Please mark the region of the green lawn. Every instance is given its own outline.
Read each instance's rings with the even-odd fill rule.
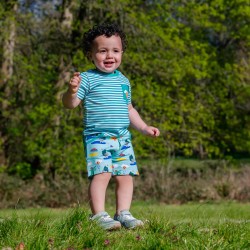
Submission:
[[[147,222],[144,227],[140,229],[130,230],[123,229],[115,232],[104,232],[88,220],[89,212],[88,208],[78,208],[61,210],[49,209],[4,210],[0,210],[0,249],[15,249],[22,241],[25,250],[30,249],[34,250],[41,249],[118,249],[228,249],[250,249],[250,204],[229,203],[211,204],[207,203],[201,204],[170,205],[143,203],[134,203],[132,209],[134,216],[142,219]],[[106,209],[113,215],[112,206]],[[22,249],[22,245],[16,249]]]

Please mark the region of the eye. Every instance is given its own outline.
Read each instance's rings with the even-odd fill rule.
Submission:
[[[114,49],[115,54],[116,53],[120,53],[120,50],[118,49]]]
[[[98,52],[100,53],[106,53],[106,50],[103,49]]]

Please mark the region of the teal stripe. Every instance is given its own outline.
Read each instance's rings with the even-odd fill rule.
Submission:
[[[111,136],[118,135],[124,135],[128,133],[127,128],[129,125],[128,106],[131,102],[131,90],[129,81],[121,72],[117,71],[113,74],[109,74],[98,72],[95,70],[89,70],[89,71],[81,73],[81,83],[77,95],[83,102],[83,114],[84,134],[87,135],[102,132],[108,132]]]

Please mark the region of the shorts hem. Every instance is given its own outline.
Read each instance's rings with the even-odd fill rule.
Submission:
[[[89,174],[88,179],[93,179],[94,176],[97,175],[105,173],[110,173],[111,175],[111,177],[122,176],[129,176],[136,177],[140,175],[139,173],[133,174],[135,173],[129,174],[131,173],[125,174],[115,174],[112,172],[99,172],[101,173],[96,173],[92,175],[90,175]]]

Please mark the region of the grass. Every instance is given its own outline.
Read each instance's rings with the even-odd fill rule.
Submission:
[[[34,250],[53,249],[66,249],[70,250],[77,249],[150,249],[241,249],[250,249],[250,204],[230,203],[209,204],[209,203],[177,205],[152,204],[143,202],[145,203],[134,203],[132,209],[133,215],[147,221],[143,228],[132,230],[121,229],[120,231],[110,232],[103,231],[88,220],[89,212],[88,208],[82,207],[67,209],[36,209],[14,210],[0,210],[0,250],[20,249],[30,249]],[[107,210],[113,216],[113,207],[108,207]]]

